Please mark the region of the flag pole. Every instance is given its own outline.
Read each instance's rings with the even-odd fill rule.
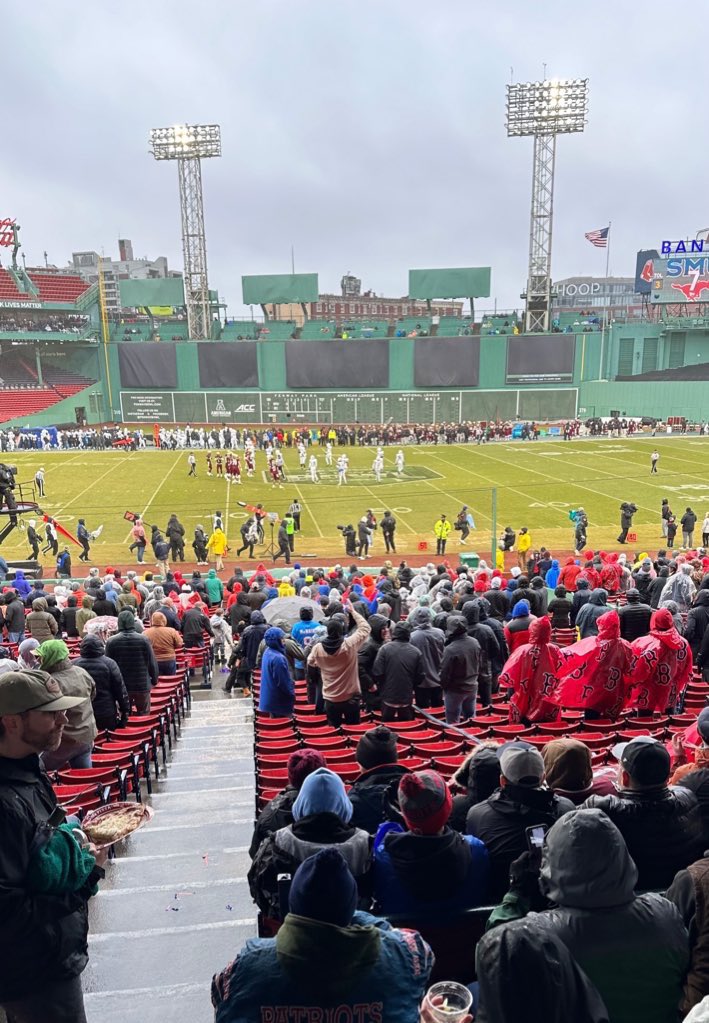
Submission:
[[[606,269],[606,279],[609,275],[609,263],[610,255],[611,233],[611,222],[609,222],[608,228],[607,243],[606,250],[607,248]]]

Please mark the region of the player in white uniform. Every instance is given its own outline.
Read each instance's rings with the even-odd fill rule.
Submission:
[[[337,460],[336,467],[338,479],[338,486],[340,486],[347,483],[346,474],[347,467],[346,462],[346,455],[340,455]]]
[[[317,458],[315,455],[311,455],[308,465],[311,482],[315,483],[319,483],[318,466]]]
[[[333,464],[333,447],[331,442],[327,441],[325,448],[325,460],[326,466],[331,467]]]
[[[374,473],[376,481],[381,483],[381,474],[384,466],[384,462],[382,457],[378,453],[374,460],[372,465],[372,469]]]
[[[404,468],[405,463],[405,459],[403,451],[399,449],[396,454],[395,459],[396,470],[398,476],[402,476]]]
[[[306,460],[307,454],[305,445],[301,441],[298,445],[297,451],[298,449],[299,464],[301,469],[304,470],[306,465]]]

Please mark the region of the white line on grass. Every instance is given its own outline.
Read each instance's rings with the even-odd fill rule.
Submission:
[[[177,454],[171,466],[154,491],[145,507],[140,514],[140,518],[143,519],[158,493],[180,462],[180,456]],[[123,543],[123,545],[127,543],[131,534],[130,529]]]
[[[293,484],[294,488],[297,492],[303,507],[307,512],[313,523],[320,537],[324,539],[324,534],[321,529],[300,487],[294,483]]]
[[[367,485],[360,483],[359,486],[370,494],[377,502],[377,507],[379,502],[381,499],[381,495],[379,495],[369,487]],[[401,518],[402,523],[412,534],[417,535],[415,530],[406,522],[401,514],[397,512],[397,521]]]

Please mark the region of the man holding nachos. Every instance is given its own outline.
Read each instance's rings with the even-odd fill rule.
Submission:
[[[65,712],[83,702],[81,697],[64,696],[55,679],[41,671],[7,672],[0,677],[0,949],[0,1003],[11,1023],[86,1023],[80,976],[87,963],[88,901],[104,873],[91,846],[86,848],[72,835],[45,771],[39,754],[58,749],[67,720]]]

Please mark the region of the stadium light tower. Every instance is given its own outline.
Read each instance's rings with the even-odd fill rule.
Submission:
[[[177,160],[181,212],[184,272],[184,284],[189,338],[196,340],[210,339],[211,334],[211,317],[209,296],[201,166],[201,159],[221,156],[221,137],[219,125],[183,125],[153,129],[150,133],[150,149],[156,160]]]
[[[557,135],[583,132],[587,119],[588,79],[553,79],[537,82],[511,84],[507,86],[506,123],[508,137],[532,136],[534,140],[533,174],[528,274],[526,294],[525,327],[526,332],[548,331],[550,327],[551,299],[551,263],[554,179],[556,140]]]

